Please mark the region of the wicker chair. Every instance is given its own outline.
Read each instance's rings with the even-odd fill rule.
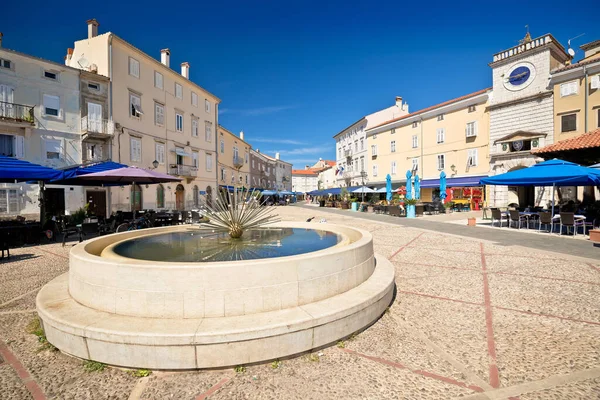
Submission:
[[[505,220],[507,221],[507,228],[509,225],[509,219],[508,215],[504,214],[497,208],[491,208],[492,220],[492,226],[494,225],[494,221],[498,221],[498,225],[501,229],[502,225],[502,221]]]

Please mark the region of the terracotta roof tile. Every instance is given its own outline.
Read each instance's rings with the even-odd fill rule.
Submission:
[[[600,148],[600,128],[596,129],[596,130],[580,135],[576,137],[564,140],[558,142],[544,147],[531,153],[540,154],[581,149],[596,148],[596,147]]]
[[[456,102],[470,98],[485,93],[493,88],[487,88],[466,95],[437,104],[420,110],[397,118],[384,122],[367,130],[371,130],[382,126],[418,115],[444,106],[452,104]]]
[[[555,70],[550,73],[554,74],[581,67],[585,65],[587,65],[600,62],[600,58],[592,58],[594,59],[587,60],[583,60],[577,63],[572,64]]]
[[[292,175],[318,175],[318,171],[317,171],[310,169],[301,169],[299,170],[292,170]]]

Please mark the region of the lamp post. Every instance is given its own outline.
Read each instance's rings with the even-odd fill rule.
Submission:
[[[361,187],[363,187],[362,200],[363,203],[364,201],[364,187],[365,181],[367,177],[367,175],[366,171],[362,170],[361,170],[360,174],[361,178]]]

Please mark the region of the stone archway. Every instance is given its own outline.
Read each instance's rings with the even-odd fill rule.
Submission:
[[[517,204],[521,207],[534,207],[536,204],[535,187],[531,186],[508,186],[508,204]],[[520,163],[507,170],[509,172],[515,171],[526,168],[530,165],[524,165]],[[532,165],[536,164],[534,160],[531,164]],[[509,167],[509,163],[507,163],[507,167]]]

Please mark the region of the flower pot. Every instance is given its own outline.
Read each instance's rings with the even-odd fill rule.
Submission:
[[[468,218],[468,226],[476,226],[476,218]]]
[[[406,217],[409,218],[416,218],[416,209],[415,205],[407,205],[406,208]]]
[[[600,229],[593,229],[589,231],[589,235],[590,241],[597,243],[600,243]]]

